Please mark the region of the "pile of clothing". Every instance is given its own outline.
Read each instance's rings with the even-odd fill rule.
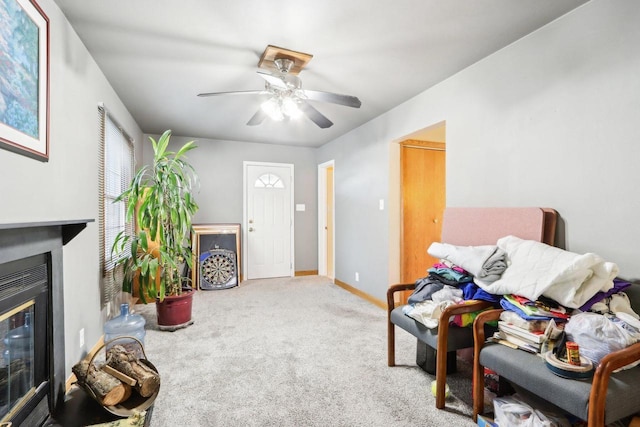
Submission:
[[[431,328],[437,327],[439,316],[445,308],[453,304],[461,304],[468,300],[485,300],[514,312],[524,319],[551,319],[560,324],[566,323],[575,314],[586,312],[606,314],[610,317],[621,311],[636,319],[640,317],[632,310],[623,290],[630,284],[616,278],[618,266],[592,253],[577,254],[534,241],[520,239],[514,236],[507,236],[498,240],[497,245],[471,246],[457,246],[445,243],[434,242],[428,249],[428,254],[440,260],[428,270],[428,276],[418,280],[414,291],[403,310],[405,314]],[[467,326],[472,324],[477,312],[449,319],[456,326]]]
[[[414,291],[408,300],[408,304],[403,307],[403,312],[410,317],[430,328],[437,328],[441,313],[449,306],[455,304],[460,304],[470,300],[482,300],[497,303],[500,297],[487,293],[474,282],[474,275],[445,257],[428,269],[428,276],[417,280]],[[463,327],[472,325],[478,312],[457,315],[450,319],[451,323],[457,326]]]

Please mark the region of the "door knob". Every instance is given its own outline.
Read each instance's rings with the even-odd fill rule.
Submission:
[[[255,228],[251,227],[249,228],[249,232],[251,232],[255,230],[253,229]]]

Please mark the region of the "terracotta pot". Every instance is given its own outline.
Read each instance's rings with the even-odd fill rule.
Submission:
[[[172,296],[167,296],[161,303],[158,299],[156,302],[157,322],[160,327],[182,327],[187,326],[192,323],[191,319],[192,313],[192,303],[194,292],[193,290],[183,290],[182,295]]]

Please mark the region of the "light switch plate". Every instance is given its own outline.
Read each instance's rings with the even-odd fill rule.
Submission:
[[[306,209],[306,205],[304,204],[296,204],[296,211],[305,211]]]

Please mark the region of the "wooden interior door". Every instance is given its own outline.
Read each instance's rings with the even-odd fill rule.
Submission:
[[[402,283],[413,283],[419,278],[427,276],[427,270],[438,260],[428,255],[427,250],[431,243],[435,241],[440,241],[443,212],[446,204],[445,179],[445,168],[446,152],[444,143],[408,140],[401,143],[402,228],[401,235],[401,277]],[[403,297],[407,298],[410,292]]]

